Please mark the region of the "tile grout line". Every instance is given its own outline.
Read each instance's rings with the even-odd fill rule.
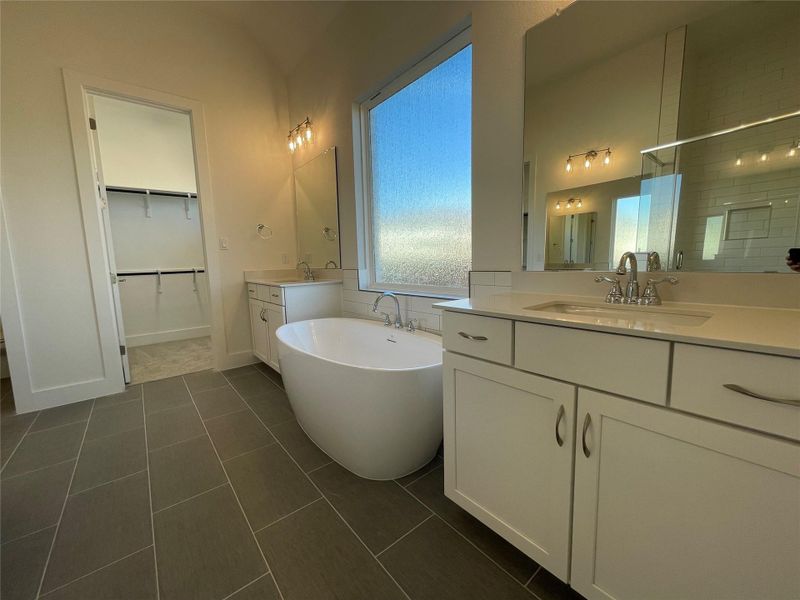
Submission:
[[[375,558],[377,559],[383,554],[393,547],[430,519],[434,517],[435,513],[429,509],[430,514],[425,517],[421,522],[414,526],[409,530],[394,541],[385,548],[379,552],[375,554]]]
[[[528,579],[525,584],[524,584],[527,589],[528,584],[529,585],[542,569],[541,565],[539,565],[539,566]]]
[[[184,499],[167,506],[151,512],[155,517],[155,515],[164,511],[168,510],[204,495],[209,493],[222,487],[229,484],[226,482],[221,484],[220,484]]]
[[[401,484],[398,479],[391,480],[402,486],[400,487],[406,488],[412,485],[423,478],[427,475],[443,465],[436,465],[429,470],[415,478],[411,481],[405,484]],[[437,455],[430,461],[432,462],[439,456]]]
[[[88,488],[72,493],[68,493],[68,497],[74,497],[96,489],[100,487],[126,479],[142,473],[148,470],[145,468],[133,473],[128,474],[108,481],[103,482]]]
[[[152,544],[138,549],[122,557],[93,570],[51,590],[40,596],[40,598],[45,598],[49,595],[69,586],[76,582],[86,578],[100,571],[116,564],[142,551],[152,547]]]
[[[375,555],[366,544],[324,494],[321,489],[303,469],[287,449],[271,430],[251,408],[251,411],[255,416],[276,440],[276,442],[284,451],[301,472],[339,518],[350,531],[379,566],[407,599],[411,600],[410,596],[383,564],[377,559]],[[235,392],[244,399],[238,391]]]
[[[149,451],[150,452],[156,453],[166,449],[168,449],[178,445],[199,439],[207,435],[204,433],[187,439],[176,442],[173,442],[169,444],[155,448]]]
[[[0,547],[26,538],[40,533],[56,526],[57,523],[53,523],[47,526],[25,534],[9,540],[4,540],[0,543]]]
[[[230,594],[220,600],[229,600],[241,591],[245,589],[251,585],[270,575],[272,571],[268,571],[268,572],[261,575],[251,581],[247,583]]]
[[[38,413],[31,422],[25,432],[21,437],[19,441],[5,463],[0,470],[0,475],[4,472],[6,468],[11,462],[18,449],[30,431],[37,419],[40,413]]]
[[[75,460],[75,457],[68,459],[54,463],[34,469],[16,474],[7,477],[1,478],[3,483],[25,476],[45,470],[49,468],[64,464]],[[11,458],[9,457],[9,463]]]
[[[323,499],[321,496],[286,514],[282,516],[257,530],[254,530],[254,533],[258,533],[274,525],[299,512],[319,501]]]
[[[324,464],[314,468],[306,472],[307,475],[311,475],[310,474],[322,469],[335,463],[333,462],[336,462],[332,460]]]
[[[273,441],[263,445],[230,457],[223,460],[222,463],[227,463],[238,458],[240,458],[247,455],[272,446],[276,443],[274,436],[272,435]]]
[[[160,586],[158,568],[156,543],[155,536],[154,517],[152,495],[152,488],[150,468],[150,458],[149,443],[147,433],[147,414],[145,400],[145,386],[141,383],[141,397],[144,435],[145,443],[146,465],[148,489],[148,497],[150,508],[150,520],[153,551],[156,595],[156,599],[160,600]]]
[[[522,584],[517,578],[512,575],[503,567],[462,533],[449,523],[440,515],[434,510],[429,507],[410,491],[397,482],[397,485],[424,507],[431,511],[436,517],[485,557],[499,569],[509,577],[516,583],[520,585],[527,593],[536,597],[533,593],[524,586],[527,584]],[[444,468],[444,465],[431,470],[427,475],[439,468]],[[536,563],[539,568],[542,566]]]
[[[238,496],[225,466],[203,420],[192,394],[184,377],[181,377],[185,387],[190,396],[191,402],[200,420],[215,454],[226,478],[227,484],[230,488],[247,526],[251,533],[252,538],[262,558],[262,560],[267,569],[267,573],[272,577],[281,600],[285,600],[283,594],[276,581],[270,565],[256,537],[255,533]],[[240,394],[234,388],[234,392],[243,400]],[[230,380],[222,374],[226,379],[230,384]]]
[[[84,429],[78,451],[67,488],[66,492],[54,533],[43,569],[38,588],[34,597],[38,599],[41,595],[44,582],[52,555],[60,529],[67,504],[70,497],[69,492],[72,486],[77,468],[83,449],[88,428],[94,409],[95,400],[92,399],[88,418],[85,423]]]

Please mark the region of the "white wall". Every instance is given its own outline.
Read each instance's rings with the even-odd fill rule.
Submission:
[[[191,125],[189,116],[183,113],[102,96],[93,96],[104,178],[107,186],[139,188],[196,193],[196,184]]]
[[[239,30],[207,15],[188,3],[47,2],[1,4],[2,94],[0,108],[2,184],[25,346],[8,348],[28,361],[30,382],[15,381],[15,387],[28,385],[33,389],[62,388],[101,376],[102,365],[94,315],[61,67],[65,67],[194,99],[203,102],[218,234],[230,239],[230,250],[219,253],[223,290],[226,348],[229,363],[252,361],[247,302],[242,271],[254,268],[279,267],[282,251],[294,262],[295,248],[290,159],[284,144],[288,124],[285,83],[257,46]],[[271,225],[276,233],[270,242],[257,238],[255,228],[259,221]]]
[[[532,26],[569,2],[357,2],[350,5],[331,24],[325,34],[289,77],[290,121],[299,123],[307,114],[313,119],[317,147],[337,146],[339,162],[339,195],[342,236],[342,261],[344,268],[358,268],[357,224],[353,151],[353,104],[387,83],[441,44],[471,20],[473,47],[473,151],[472,209],[473,269],[518,269],[521,262],[522,129],[524,102],[524,33]],[[295,153],[297,164],[303,161],[303,152]]]

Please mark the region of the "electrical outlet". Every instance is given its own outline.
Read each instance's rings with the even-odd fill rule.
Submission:
[[[219,249],[222,250],[228,250],[229,248],[229,241],[227,237],[220,237],[219,240]]]
[[[288,257],[287,253],[281,253],[281,261],[283,265],[288,264]]]

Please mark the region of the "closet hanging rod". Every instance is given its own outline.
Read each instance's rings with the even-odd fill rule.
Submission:
[[[136,188],[112,186],[106,186],[106,190],[109,192],[118,192],[144,195],[159,196],[164,196],[180,198],[197,198],[197,194],[192,192],[185,192],[161,190],[142,188]]]
[[[160,275],[179,274],[184,274],[205,273],[205,269],[164,269],[160,270],[123,271],[116,272],[117,276],[124,276],[155,275],[162,274]]]

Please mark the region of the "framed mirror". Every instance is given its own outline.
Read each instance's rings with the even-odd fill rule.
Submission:
[[[558,15],[530,29],[526,36],[526,62],[523,185],[523,268],[527,270],[612,270],[623,252],[658,253],[662,267],[671,270],[790,272],[785,261],[789,248],[800,246],[800,35],[800,2],[761,2],[653,1],[649,3],[601,1],[573,3]]]
[[[294,170],[295,183],[298,260],[307,262],[311,268],[341,268],[340,251],[336,148],[331,147]]]

